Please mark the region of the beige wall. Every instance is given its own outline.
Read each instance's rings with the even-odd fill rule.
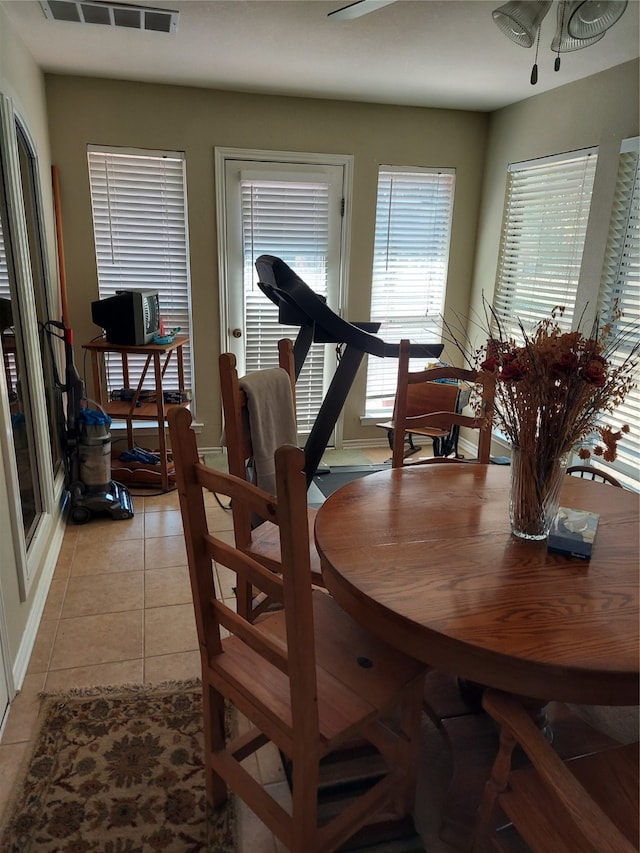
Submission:
[[[241,94],[199,89],[47,75],[46,82],[53,161],[59,166],[71,317],[77,343],[91,339],[97,331],[90,318],[90,302],[97,297],[97,288],[85,146],[96,144],[186,151],[191,263],[195,381],[198,420],[205,423],[200,442],[202,447],[218,445],[221,426],[217,366],[220,349],[218,307],[218,249],[216,243],[214,152],[215,146],[290,151],[349,154],[354,156],[353,200],[349,279],[348,320],[368,320],[377,175],[378,164],[456,167],[457,177],[447,309],[466,312],[470,291],[488,116],[484,114]],[[380,430],[359,426],[364,397],[364,377],[362,369],[345,408],[344,439],[381,438]]]
[[[453,166],[458,171],[447,298],[447,316],[478,311],[483,293],[490,299],[494,288],[507,165],[511,162],[597,145],[599,153],[592,214],[582,276],[591,286],[593,302],[602,266],[620,140],[638,133],[638,62],[632,62],[487,115],[482,114],[252,95],[207,90],[48,75],[46,81],[53,159],[60,169],[71,319],[78,343],[91,338],[97,330],[90,320],[90,303],[97,293],[85,146],[95,144],[182,150],[186,151],[198,420],[204,422],[201,446],[216,446],[221,429],[216,364],[220,348],[218,312],[218,256],[216,242],[214,152],[216,146],[347,154],[354,156],[354,188],[351,229],[348,320],[368,319],[377,168],[379,164]],[[345,407],[344,439],[380,438],[379,430],[360,426],[364,395],[364,374],[361,370]]]
[[[581,292],[584,283],[590,308],[594,308],[603,265],[621,140],[639,135],[639,62],[633,61],[500,110],[491,116],[485,167],[471,311],[482,311],[482,292],[491,302],[495,283],[508,164],[549,155],[598,146],[598,160],[580,283]],[[578,304],[575,316],[580,316],[582,305]]]
[[[14,111],[25,124],[37,150],[46,235],[46,255],[51,274],[52,305],[59,306],[56,266],[56,252],[50,174],[48,128],[43,75],[24,47],[2,7],[0,5],[0,92],[12,101]],[[8,656],[18,681],[21,672],[15,672],[16,660],[19,653],[26,657],[30,649],[22,648],[27,624],[36,630],[39,617],[34,612],[42,606],[46,592],[41,583],[44,562],[56,559],[44,545],[43,565],[35,566],[29,596],[25,602],[20,601],[16,560],[8,514],[11,487],[8,462],[2,458],[2,450],[0,445],[0,467],[3,473],[0,477],[0,588],[5,612],[9,645]],[[41,521],[46,537],[52,535],[59,517],[59,509],[55,506]],[[11,434],[10,426],[0,422],[0,428]],[[44,407],[45,399],[35,402]],[[23,660],[18,668],[27,662]]]

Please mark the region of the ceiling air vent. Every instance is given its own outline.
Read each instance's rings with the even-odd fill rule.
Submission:
[[[42,0],[41,5],[47,18],[51,20],[94,24],[157,32],[176,33],[179,12],[156,8],[106,2],[87,2],[80,0]]]

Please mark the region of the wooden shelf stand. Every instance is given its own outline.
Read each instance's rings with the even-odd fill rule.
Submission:
[[[165,403],[163,381],[168,366],[174,354],[177,361],[178,382],[180,390],[184,390],[184,368],[183,347],[190,339],[185,336],[177,336],[170,344],[150,344],[139,346],[114,344],[104,339],[95,340],[82,345],[91,355],[94,391],[97,403],[111,418],[124,420],[126,424],[128,449],[134,450],[133,421],[157,421],[160,464],[160,479],[162,492],[170,491],[169,462],[166,429],[168,411],[176,406],[187,407],[189,402],[174,404]],[[124,387],[133,389],[132,400],[109,400],[107,390],[104,386],[102,364],[107,353],[117,353],[121,356]],[[145,379],[151,368],[153,374],[155,402],[140,402]],[[132,356],[144,357],[144,362],[137,381],[131,377],[132,370],[128,359]],[[141,481],[135,485],[150,485]]]

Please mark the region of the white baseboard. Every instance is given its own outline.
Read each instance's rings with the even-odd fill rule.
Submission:
[[[368,448],[388,448],[389,446],[385,436],[381,435],[380,439],[365,439],[343,440],[342,445],[342,449],[346,450],[349,449],[354,450]]]
[[[221,446],[203,447],[198,446],[198,450],[200,454],[206,454],[210,453],[215,454],[221,454],[225,452],[225,448]]]
[[[388,448],[388,442],[384,436],[380,438],[343,440],[341,449],[346,450],[354,450],[370,448]],[[470,455],[474,454],[478,444],[465,439],[461,436],[459,439],[459,449],[466,452]],[[493,445],[492,450],[499,451],[498,455],[509,455],[509,445],[494,436],[492,442]],[[218,446],[200,447],[199,450],[202,453],[221,453],[225,452],[225,448]]]
[[[66,523],[65,513],[60,512],[57,519],[54,523],[44,564],[43,564],[31,608],[12,669],[14,687],[16,691],[21,689],[35,642],[40,624],[64,535]]]

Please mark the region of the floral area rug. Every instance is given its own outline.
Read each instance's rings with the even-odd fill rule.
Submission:
[[[231,804],[214,811],[207,806],[205,792],[201,690],[198,680],[150,687],[97,688],[44,697],[40,714],[41,726],[27,767],[17,782],[14,802],[8,805],[0,837],[0,850],[4,853],[93,853],[200,853],[232,853],[236,850],[234,813]]]

